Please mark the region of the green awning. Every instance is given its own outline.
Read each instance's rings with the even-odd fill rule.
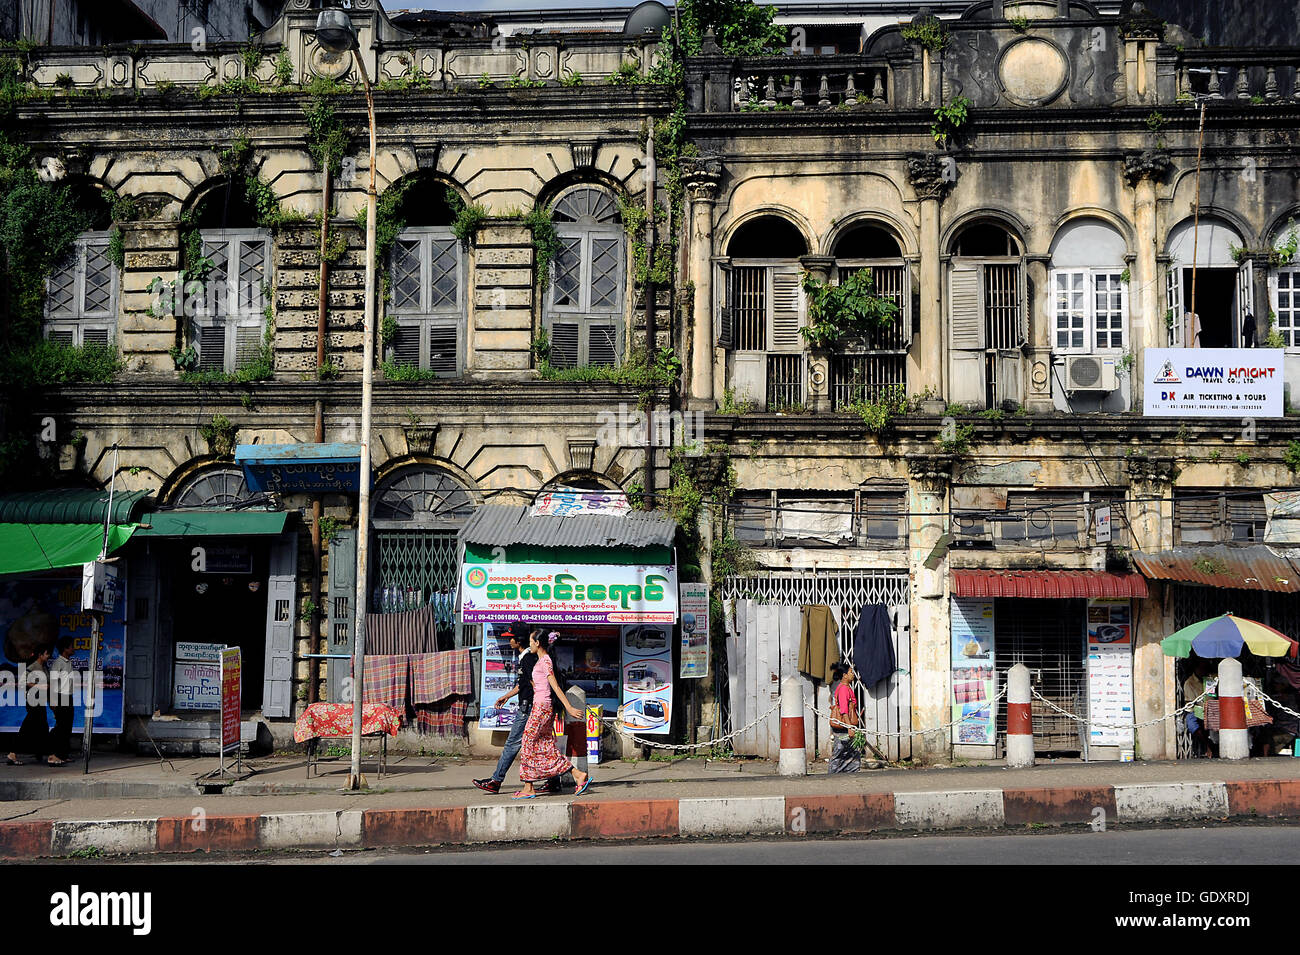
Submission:
[[[36,572],[81,565],[99,559],[103,542],[104,528],[102,524],[79,523],[71,524],[42,524],[0,523],[0,574],[15,574]],[[136,525],[114,525],[109,528],[108,553],[111,554],[127,542],[136,530]]]
[[[0,495],[0,523],[27,524],[104,524],[108,510],[109,490],[67,489],[53,489]],[[146,490],[130,491],[117,490],[112,496],[112,524],[124,524],[139,522],[145,499],[151,492]]]
[[[137,535],[143,537],[234,536],[253,535],[277,535],[283,532],[289,514],[284,511],[218,511],[181,509],[181,510],[152,512],[144,515],[143,521],[147,526],[139,528]]]

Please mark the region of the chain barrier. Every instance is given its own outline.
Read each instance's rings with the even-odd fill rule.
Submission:
[[[922,736],[948,729],[961,723],[970,721],[969,715],[932,728],[920,730],[892,733],[860,727],[857,730],[871,736],[897,738],[916,736]],[[806,703],[805,707],[820,717],[830,718],[832,714],[818,710],[812,703]],[[989,703],[995,704],[1005,696],[1007,689],[1005,685]]]
[[[736,736],[754,727],[779,710],[780,704],[778,700],[769,710],[757,717],[748,724],[722,737],[695,744],[671,744],[654,742],[637,737],[635,733],[629,732],[619,723],[617,717],[605,717],[601,721],[609,724],[620,735],[631,740],[639,745],[657,749],[677,751],[690,751],[698,749],[715,747],[719,744],[730,741]]]
[[[1292,716],[1300,720],[1300,714],[1275,700],[1261,689],[1256,689],[1254,692],[1263,699],[1272,704],[1280,710],[1287,713]]]
[[[1113,729],[1135,729],[1163,722],[1168,719],[1175,718],[1181,714],[1190,713],[1195,706],[1200,703],[1207,697],[1208,693],[1204,692],[1193,700],[1188,702],[1173,712],[1151,720],[1129,724],[1120,724],[1096,722],[1069,712],[1041,695],[1037,690],[1031,687],[1031,694],[1051,709],[1071,720],[1093,727]]]

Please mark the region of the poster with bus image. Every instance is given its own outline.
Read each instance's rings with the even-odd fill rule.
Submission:
[[[624,730],[645,735],[662,735],[668,733],[671,725],[672,685],[672,626],[667,624],[639,624],[622,627],[621,635],[622,657],[622,704],[617,711],[618,720]]]

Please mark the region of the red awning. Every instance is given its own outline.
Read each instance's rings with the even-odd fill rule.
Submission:
[[[1144,598],[1149,595],[1145,578],[1135,573],[1112,573],[1101,571],[1007,571],[964,569],[953,569],[952,574],[952,596],[959,597],[1079,598],[1096,597],[1124,598],[1129,597]]]

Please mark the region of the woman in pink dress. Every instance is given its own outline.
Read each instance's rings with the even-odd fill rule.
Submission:
[[[573,719],[584,719],[585,715],[570,703],[556,681],[553,661],[548,648],[559,636],[553,632],[548,638],[535,630],[530,636],[530,645],[537,658],[532,674],[534,693],[533,707],[524,730],[521,751],[520,777],[525,787],[512,798],[520,799],[536,797],[533,783],[573,771],[576,788],[575,796],[582,794],[590,785],[590,775],[575,768],[556,748],[553,727],[553,715],[552,690]]]

